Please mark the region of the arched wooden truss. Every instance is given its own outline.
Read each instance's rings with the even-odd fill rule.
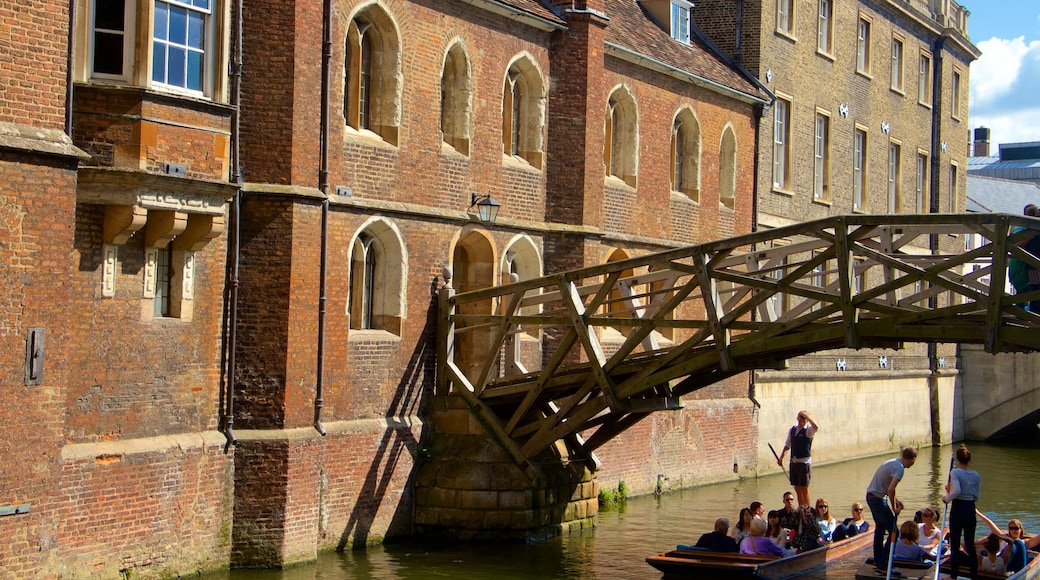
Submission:
[[[530,463],[537,454],[554,449],[594,462],[593,451],[653,411],[679,408],[679,396],[754,368],[781,368],[787,358],[834,348],[898,347],[905,342],[982,343],[989,353],[1040,350],[1040,317],[1018,305],[1040,297],[1040,290],[1011,297],[1004,292],[1009,261],[1014,258],[1040,269],[1040,260],[1018,245],[1040,231],[1040,220],[1003,214],[968,214],[964,215],[840,216],[455,295],[449,285],[442,290],[438,340],[438,393],[464,396],[473,412],[520,464]],[[471,331],[489,339],[465,374],[455,362],[455,337]],[[534,345],[538,368],[524,368],[520,344]],[[971,234],[982,243],[965,251],[965,237]]]

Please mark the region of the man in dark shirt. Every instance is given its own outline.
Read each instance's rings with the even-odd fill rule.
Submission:
[[[725,518],[720,518],[715,521],[714,531],[703,534],[696,543],[695,547],[721,552],[737,552],[739,548],[736,542],[733,538],[728,536],[729,526],[729,521]]]

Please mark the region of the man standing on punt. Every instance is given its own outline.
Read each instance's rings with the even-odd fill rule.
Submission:
[[[813,438],[820,426],[803,410],[797,413],[797,424],[790,428],[784,447],[776,461],[782,468],[784,455],[790,450],[790,482],[794,486],[799,506],[810,506],[809,486],[811,477],[811,447]]]
[[[885,536],[896,531],[896,517],[903,508],[903,504],[896,497],[896,488],[904,474],[904,470],[914,465],[918,453],[914,447],[908,447],[903,449],[899,457],[885,462],[876,471],[867,489],[866,500],[875,524],[873,547],[874,564],[877,572],[883,574],[887,572],[888,563],[885,548]]]

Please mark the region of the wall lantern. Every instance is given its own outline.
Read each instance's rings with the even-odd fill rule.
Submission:
[[[498,202],[494,201],[489,194],[482,195],[472,191],[471,196],[471,204],[470,209],[476,206],[478,213],[479,220],[484,223],[495,223],[497,215],[501,206]]]

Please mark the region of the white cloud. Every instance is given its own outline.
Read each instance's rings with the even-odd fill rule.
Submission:
[[[991,127],[994,142],[1040,141],[1040,59],[1040,40],[1026,43],[1023,36],[1013,39],[992,38],[977,44],[983,55],[971,67],[970,86],[972,125]]]

